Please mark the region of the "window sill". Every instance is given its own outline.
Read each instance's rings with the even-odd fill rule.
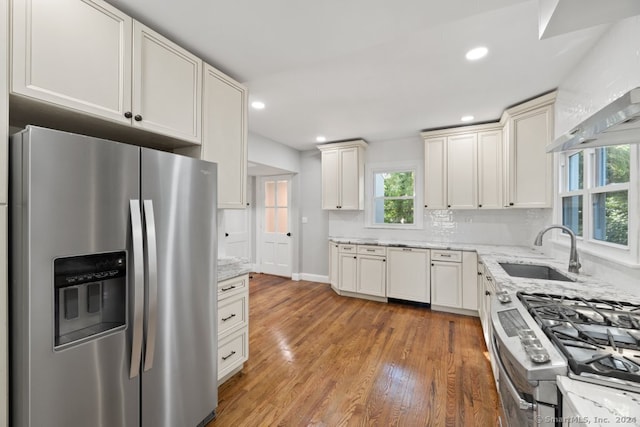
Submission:
[[[583,253],[596,258],[628,268],[640,270],[640,263],[631,251],[630,249],[612,249],[616,252],[613,254],[611,250],[607,251],[601,250],[592,246],[584,247],[579,240],[578,245],[578,250],[579,254]],[[570,246],[569,237],[565,238],[557,238],[550,241],[556,247],[566,248],[568,254]]]
[[[366,224],[363,228],[375,229],[379,229],[402,230],[422,230],[423,228],[422,224],[406,225],[397,225],[387,224],[383,225],[373,224]]]

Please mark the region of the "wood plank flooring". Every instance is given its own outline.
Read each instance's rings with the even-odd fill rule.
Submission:
[[[208,427],[243,426],[496,426],[500,407],[478,318],[435,312],[426,308],[391,303],[387,304],[335,295],[329,285],[305,281],[296,282],[276,276],[254,274],[250,282],[250,354],[243,370],[220,387],[217,417]]]

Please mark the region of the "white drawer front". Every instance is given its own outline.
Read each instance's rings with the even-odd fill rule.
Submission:
[[[218,284],[218,298],[219,300],[227,296],[239,293],[248,289],[249,277],[247,273],[246,275],[240,276],[220,282]]]
[[[248,293],[245,292],[234,297],[222,300],[218,305],[218,335],[222,336],[239,327],[247,325],[248,321]]]
[[[356,245],[346,244],[342,244],[340,245],[339,246],[339,252],[342,253],[356,253]]]
[[[431,250],[431,257],[432,261],[441,261],[458,262],[462,262],[462,251],[440,250]]]
[[[385,256],[386,254],[386,247],[381,246],[363,245],[358,245],[357,250],[358,254],[363,254],[374,255]]]
[[[248,328],[243,328],[220,342],[218,348],[218,381],[226,375],[246,361],[248,358]]]

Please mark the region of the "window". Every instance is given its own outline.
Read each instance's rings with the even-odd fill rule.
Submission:
[[[562,224],[573,230],[583,241],[582,248],[590,248],[597,252],[623,250],[630,253],[634,262],[638,262],[637,256],[638,250],[637,243],[631,246],[629,237],[638,226],[637,210],[630,201],[637,200],[639,187],[637,179],[637,163],[638,150],[635,145],[621,145],[588,149],[562,154],[560,158],[560,177],[559,208]]]
[[[416,208],[421,204],[421,195],[417,189],[417,183],[421,182],[422,177],[418,175],[418,165],[408,162],[373,165],[369,167],[367,175],[371,180],[368,186],[367,219],[368,226],[382,228],[403,228],[414,229],[422,227],[422,211]]]

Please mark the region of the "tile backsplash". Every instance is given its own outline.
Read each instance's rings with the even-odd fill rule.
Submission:
[[[329,218],[329,236],[334,237],[371,238],[385,240],[403,240],[426,241],[436,243],[470,243],[485,244],[531,246],[537,232],[545,226],[551,223],[552,215],[552,209],[506,209],[504,210],[430,210],[424,211],[423,224],[423,230],[403,230],[374,228],[366,227],[364,213],[360,211],[331,211]]]

